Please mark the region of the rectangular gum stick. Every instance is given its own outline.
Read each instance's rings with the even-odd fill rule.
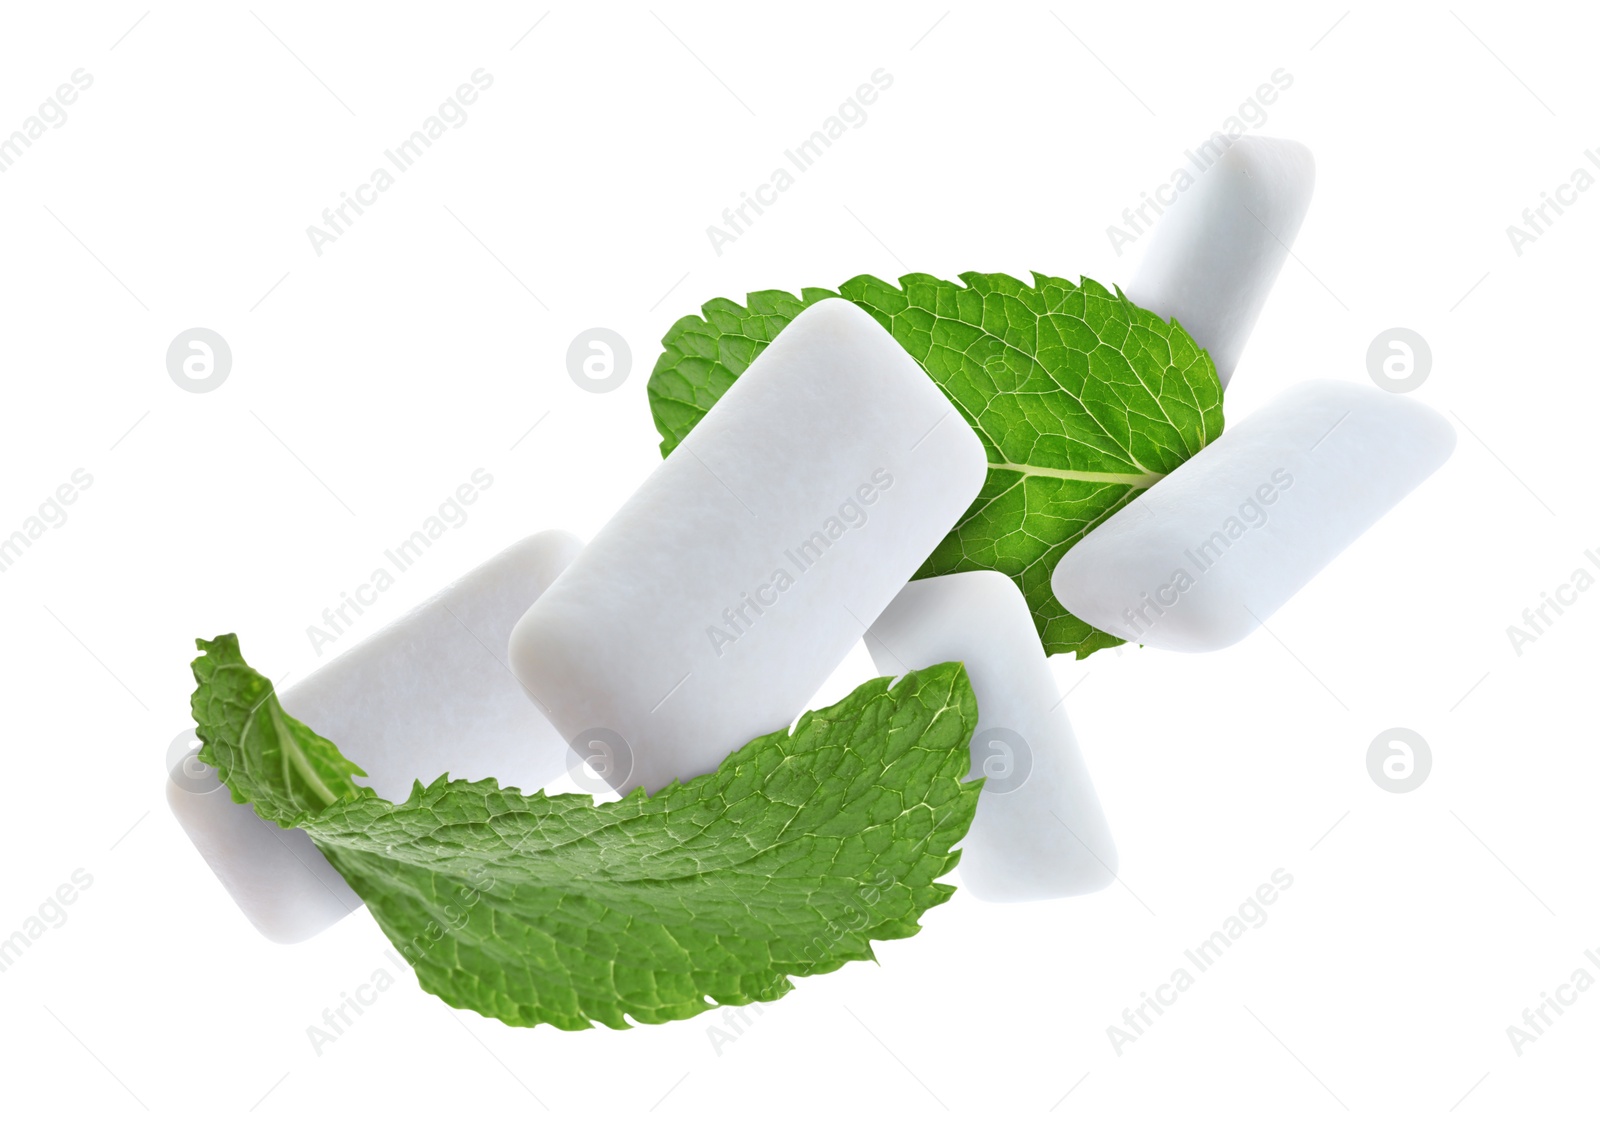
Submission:
[[[1285,392],[1236,425],[1079,541],[1065,554],[1052,574],[1052,590],[1068,611],[1089,624],[1129,641],[1175,651],[1200,652],[1224,648],[1245,638],[1451,455],[1456,435],[1447,420],[1421,403],[1372,387],[1329,381],[1308,381]]]
[[[283,709],[334,743],[369,774],[362,782],[393,802],[406,799],[414,780],[430,781],[447,772],[454,778],[492,778],[527,791],[537,790],[567,766],[567,745],[530,702],[503,660],[502,651],[515,622],[578,552],[582,543],[563,531],[547,531],[523,539],[280,694]],[[251,923],[274,942],[289,943],[309,939],[362,905],[306,834],[261,820],[250,805],[234,803],[211,769],[190,759],[174,769],[167,782],[168,804],[183,829]]]
[[[496,778],[502,785],[535,791],[566,768],[566,745],[527,699],[503,655],[515,623],[581,551],[581,541],[564,531],[547,531],[528,537],[480,565],[400,619],[280,693],[284,709],[335,744],[368,773],[361,782],[392,802],[406,799],[416,778],[426,783],[448,770],[453,778]]]
[[[1079,749],[1025,597],[1009,576],[982,570],[918,580],[907,585],[866,633],[865,643],[880,673],[894,675],[948,661],[963,662],[978,704],[978,727],[972,743],[972,779],[986,778],[972,825],[962,843],[958,872],[965,886],[982,900],[1018,902],[1078,895],[1102,889],[1114,879],[1118,858],[1113,838]]]
[[[510,641],[510,665],[555,726],[621,792],[642,784],[649,791],[714,770],[725,756],[759,735],[788,727],[837,665],[977,496],[986,474],[986,458],[978,437],[908,353],[870,315],[843,299],[829,299],[804,310],[768,346],[519,622]]]
[[[1122,291],[1132,302],[1167,319],[1176,319],[1212,358],[1223,386],[1227,385],[1309,208],[1316,171],[1310,150],[1294,140],[1246,135],[1233,141],[1168,208],[1156,224],[1136,275]]]

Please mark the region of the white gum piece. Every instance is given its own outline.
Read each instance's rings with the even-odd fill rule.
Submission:
[[[963,662],[978,703],[978,728],[972,744],[972,779],[988,776],[971,828],[962,843],[958,872],[965,886],[980,900],[1018,902],[1079,895],[1099,890],[1113,881],[1118,861],[1115,845],[1072,729],[1025,597],[1011,579],[997,572],[976,571],[912,581],[866,632],[865,643],[879,672],[893,676],[950,660]]]
[[[567,745],[529,700],[502,657],[513,625],[580,551],[582,542],[561,530],[530,536],[496,555],[402,617],[279,693],[284,710],[330,740],[369,774],[359,781],[392,802],[406,799],[415,780],[428,783],[444,774],[463,779],[496,778],[503,786],[535,791],[566,769]],[[304,833],[262,821],[249,805],[233,803],[225,787],[198,791],[193,777],[168,777],[166,798],[175,817],[252,925],[273,942],[290,943],[309,939],[362,905]]]
[[[547,531],[527,537],[483,563],[395,622],[279,694],[285,710],[334,743],[368,773],[361,782],[392,802],[406,799],[416,779],[429,782],[445,772],[462,779],[496,778],[502,785],[534,792],[567,767],[567,745],[529,702],[503,655],[517,619],[539,599],[581,552],[582,543],[566,531]]]
[[[1090,624],[1129,641],[1174,651],[1201,652],[1224,648],[1248,636],[1339,554],[1447,460],[1455,445],[1455,431],[1441,415],[1416,401],[1372,387],[1329,381],[1309,381],[1293,387],[1236,425],[1083,538],[1066,553],[1052,574],[1052,590],[1069,612]]]
[[[788,726],[976,497],[986,475],[986,456],[976,434],[908,353],[867,313],[840,298],[805,309],[774,339],[518,623],[510,642],[511,667],[554,724],[616,789],[659,788],[712,771],[728,754],[759,736]]]
[[[1134,303],[1167,319],[1176,319],[1211,356],[1223,385],[1227,385],[1304,219],[1313,191],[1316,170],[1310,150],[1294,140],[1246,135],[1235,140],[1157,220],[1138,270],[1123,292]]]
[[[168,778],[166,790],[169,807],[190,840],[241,911],[258,932],[273,942],[287,944],[310,939],[364,905],[302,830],[287,830],[261,819],[250,806],[234,803],[223,785],[209,790],[191,790]]]

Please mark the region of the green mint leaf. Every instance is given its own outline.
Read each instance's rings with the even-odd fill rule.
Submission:
[[[842,701],[743,746],[712,773],[646,796],[642,790],[598,806],[588,795],[529,795],[484,781],[436,779],[396,805],[365,789],[336,789],[337,800],[284,817],[281,808],[309,799],[286,756],[297,751],[323,779],[351,766],[334,746],[291,718],[264,722],[259,712],[277,705],[270,682],[244,665],[232,635],[201,643],[193,707],[201,738],[236,799],[260,797],[262,816],[303,828],[366,904],[384,932],[413,966],[423,988],[450,1003],[518,1026],[545,1023],[569,1029],[682,1020],[714,1006],[773,1000],[792,989],[791,977],[831,972],[849,961],[874,958],[870,941],[912,936],[923,912],[949,898],[954,887],[935,881],[954,867],[982,784],[964,781],[978,712],[965,672],[956,662],[865,683]],[[256,739],[265,723],[288,731],[267,750]]]
[[[191,663],[197,684],[190,706],[202,746],[198,759],[215,767],[236,802],[253,804],[259,816],[287,828],[337,802],[372,793],[352,780],[367,773],[341,755],[336,747],[284,712],[269,681],[245,664],[235,634],[196,641],[203,654]]]
[[[993,568],[1012,577],[1027,596],[1047,654],[1074,652],[1079,658],[1121,641],[1069,615],[1050,590],[1050,575],[1062,555],[1085,534],[1222,433],[1222,386],[1210,358],[1175,321],[1165,321],[1097,283],[1033,275],[1033,285],[1003,274],[965,273],[960,284],[917,273],[902,277],[899,285],[862,275],[832,291],[808,287],[797,296],[775,291],[750,293],[744,306],[719,298],[669,328],[647,390],[664,457],[671,452],[761,351],[804,307],[837,294],[872,314],[919,362],[980,436],[991,464],[982,493],[915,576]]]

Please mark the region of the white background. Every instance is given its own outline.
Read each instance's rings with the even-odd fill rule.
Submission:
[[[1600,993],[1589,991],[1518,1058],[1505,1031],[1600,948],[1592,683],[1600,591],[1586,596],[1519,657],[1504,630],[1600,547],[1586,454],[1596,408],[1592,272],[1600,192],[1589,193],[1519,257],[1505,231],[1600,145],[1591,78],[1596,26],[1573,10],[1372,6],[840,5],[335,7],[263,0],[264,6],[81,4],[3,16],[0,133],[16,128],[80,66],[94,84],[0,179],[5,410],[0,411],[0,530],[9,535],[78,467],[95,482],[0,581],[8,736],[0,933],[10,932],[79,867],[94,884],[0,979],[0,1110],[180,1116],[591,1115],[1062,1115],[1165,1118],[1204,1107],[1236,1117],[1502,1117],[1593,1110]],[[518,537],[551,526],[591,535],[659,459],[644,386],[668,324],[709,298],[907,272],[1038,271],[1124,282],[1141,246],[1119,258],[1104,232],[1280,67],[1294,76],[1261,132],[1304,140],[1319,161],[1312,211],[1227,395],[1230,424],[1301,378],[1365,380],[1367,343],[1395,324],[1424,333],[1435,367],[1416,397],[1446,413],[1460,435],[1452,461],[1247,642],[1207,657],[1125,648],[1054,666],[1119,843],[1122,884],[1089,898],[1003,908],[958,895],[926,916],[925,930],[774,1003],[717,1055],[706,1019],[624,1031],[521,1030],[451,1011],[404,979],[319,1058],[305,1030],[385,961],[383,936],[364,913],[310,943],[280,948],[257,937],[168,814],[162,798],[166,746],[186,726],[193,638],[234,629],[265,673],[302,675]],[[480,466],[495,486],[336,646],[315,656],[304,631]],[[704,231],[879,67],[894,86],[746,235],[717,256]],[[304,232],[480,66],[495,82],[454,129],[319,258]],[[1106,1032],[1279,867],[1294,887],[1137,1042],[1116,1055]],[[1391,725],[1414,728],[1433,746],[1433,773],[1410,795],[1382,791],[1366,773],[1368,742]],[[567,343],[598,324],[629,339],[635,369],[616,393],[584,393],[565,373]],[[167,343],[200,325],[232,344],[233,372],[216,392],[185,393],[166,374]],[[830,685],[836,695],[873,672],[860,651]]]

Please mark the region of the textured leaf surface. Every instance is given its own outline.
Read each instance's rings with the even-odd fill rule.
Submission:
[[[244,663],[236,635],[229,634],[196,643],[204,653],[191,664],[197,684],[190,705],[203,746],[199,759],[216,767],[221,781],[228,786],[235,802],[252,803],[259,816],[285,827],[338,801],[370,793],[352,778],[367,774],[346,758],[332,744],[284,712],[269,681]]]
[[[1222,388],[1210,358],[1175,321],[1166,321],[1088,279],[1079,284],[1034,273],[1032,284],[1001,274],[966,273],[963,285],[918,273],[902,277],[898,286],[867,275],[848,280],[838,290],[804,289],[799,296],[773,291],[750,293],[744,306],[719,298],[670,327],[647,390],[666,456],[789,321],[813,302],[840,295],[871,313],[919,362],[980,436],[991,464],[985,484],[972,506],[916,575],[920,577],[991,568],[1013,577],[1028,598],[1047,653],[1073,652],[1081,657],[1121,641],[1075,618],[1055,599],[1048,582],[1057,561],[1082,536],[1222,433]]]
[[[569,1029],[681,1020],[716,1005],[772,1000],[792,989],[791,977],[829,972],[849,961],[873,958],[871,941],[916,934],[920,915],[955,891],[935,880],[957,864],[953,848],[971,824],[980,784],[964,781],[978,711],[964,671],[955,662],[863,684],[846,699],[740,748],[712,774],[597,806],[588,795],[529,795],[486,781],[436,779],[396,805],[353,783],[338,749],[279,710],[270,682],[245,665],[230,634],[200,645],[193,705],[204,761],[216,766],[238,802],[255,800],[264,817],[304,829],[367,905],[381,927],[414,967],[423,988],[449,1002],[519,1026],[546,1023]],[[326,803],[297,767],[282,764],[297,753],[309,759],[320,780],[345,770],[346,780]]]

